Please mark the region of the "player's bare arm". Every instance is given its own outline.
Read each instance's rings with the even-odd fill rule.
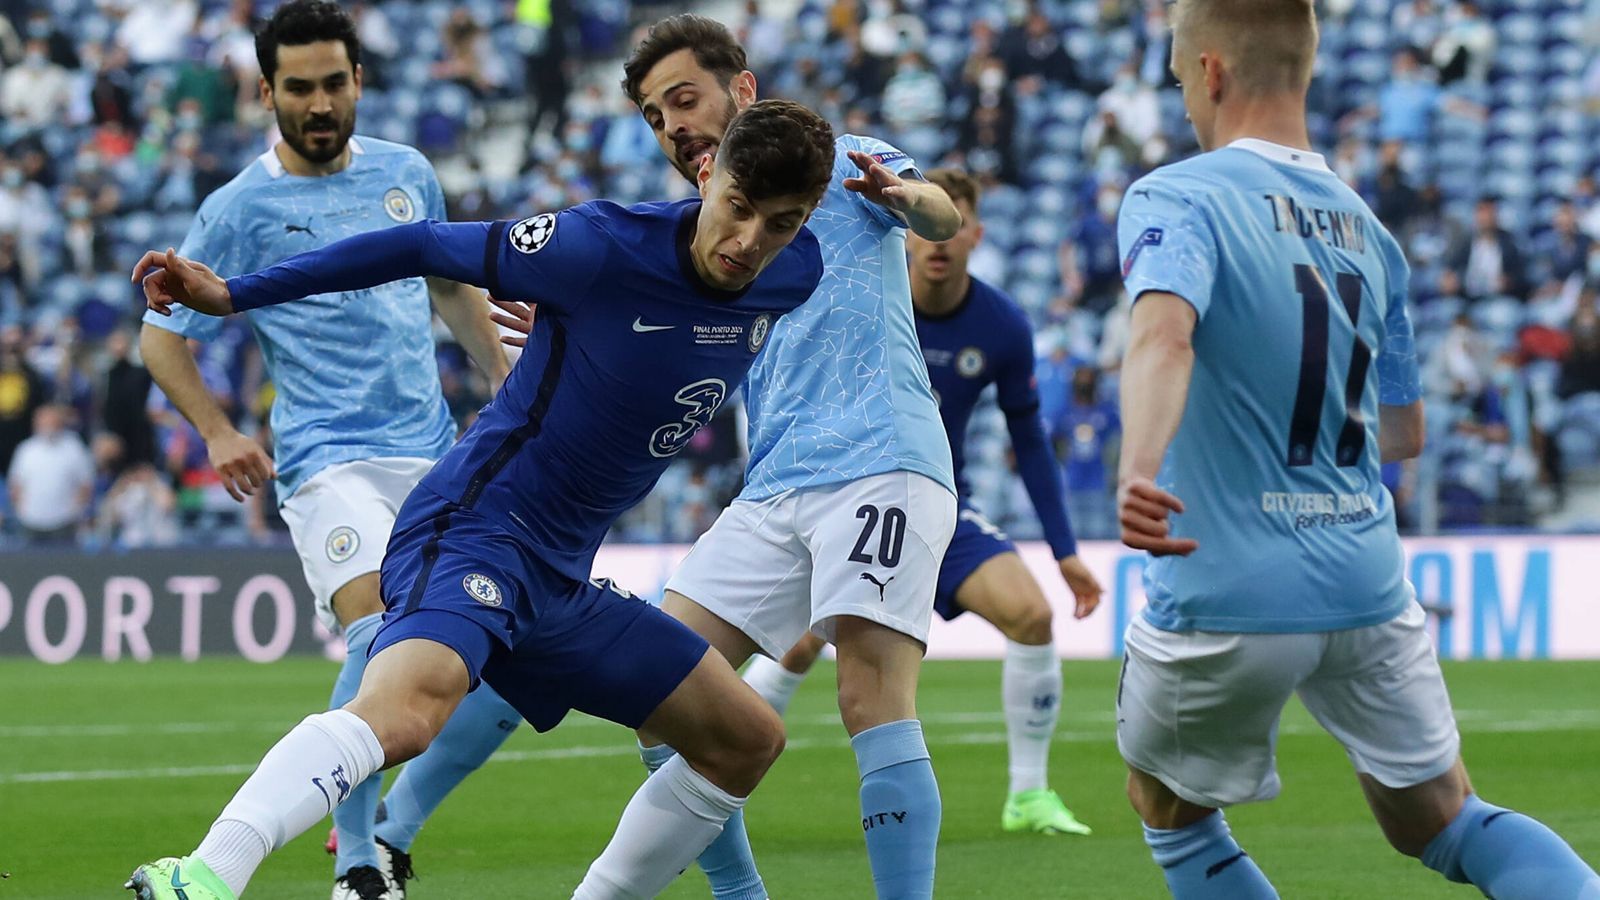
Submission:
[[[1181,422],[1194,363],[1194,352],[1191,340],[1196,321],[1195,309],[1176,294],[1153,291],[1144,293],[1133,307],[1129,347],[1123,365],[1120,401],[1124,438],[1118,481],[1118,510],[1124,544],[1159,555],[1192,553],[1199,546],[1195,540],[1170,538],[1170,514],[1183,512],[1182,500],[1156,487],[1155,480],[1163,458]]]
[[[489,378],[492,391],[497,391],[510,371],[505,352],[501,349],[494,323],[484,312],[484,294],[477,289],[457,282],[429,277],[428,284],[435,311],[470,357]]]
[[[141,328],[140,343],[141,353],[152,378],[182,415],[197,429],[206,445],[210,462],[230,495],[242,503],[268,480],[276,477],[274,462],[261,444],[235,429],[204,383],[186,339],[174,332],[148,324]]]
[[[850,160],[862,170],[862,176],[845,179],[843,185],[846,189],[861,194],[869,200],[899,214],[913,232],[930,241],[942,241],[953,237],[961,228],[962,216],[949,196],[941,187],[924,181],[903,179],[866,153],[859,151],[849,151]]]
[[[1425,441],[1425,425],[1423,401],[1419,400],[1404,406],[1379,405],[1379,443],[1381,460],[1384,464],[1411,459],[1420,455]]]

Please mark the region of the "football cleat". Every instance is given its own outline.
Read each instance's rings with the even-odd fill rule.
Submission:
[[[389,882],[378,868],[371,866],[355,866],[334,882],[331,900],[394,900],[395,895],[390,891]]]
[[[1079,821],[1054,791],[1045,788],[1015,793],[1008,796],[1002,815],[1002,827],[1005,832],[1026,832],[1050,834],[1090,835],[1091,829]]]
[[[415,878],[411,855],[407,852],[399,849],[380,838],[376,838],[380,860],[380,870],[388,881],[392,900],[405,900],[407,882]]]
[[[125,889],[132,890],[138,900],[237,900],[236,896],[206,864],[197,858],[191,856],[180,858],[169,857],[139,866],[124,885]]]

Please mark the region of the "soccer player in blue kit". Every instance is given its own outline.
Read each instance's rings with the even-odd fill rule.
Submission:
[[[1370,807],[1391,845],[1452,881],[1470,883],[1497,900],[1600,897],[1600,878],[1549,828],[1527,816],[1491,805],[1476,795],[1460,758],[1460,738],[1422,609],[1404,575],[1402,550],[1379,463],[1417,456],[1424,440],[1423,408],[1406,299],[1409,269],[1397,242],[1310,146],[1304,106],[1319,38],[1312,0],[1177,0],[1171,58],[1203,154],[1151,173],[1129,189],[1118,222],[1126,288],[1134,300],[1129,347],[1122,370],[1123,443],[1118,502],[1124,543],[1152,554],[1144,575],[1148,605],[1127,630],[1124,674],[1118,692],[1118,745],[1129,768],[1129,797],[1145,824],[1145,839],[1174,897],[1249,900],[1278,896],[1262,871],[1231,837],[1221,807],[1276,796],[1275,736],[1282,707],[1293,693],[1346,750]]]
[[[457,704],[483,681],[493,686],[540,731],[552,729],[571,708],[604,717],[671,743],[682,753],[645,782],[624,812],[613,839],[575,891],[577,899],[653,897],[694,860],[746,798],[783,746],[782,722],[706,641],[659,610],[590,575],[593,555],[614,519],[645,496],[673,458],[711,418],[769,338],[775,321],[808,300],[823,274],[816,238],[803,227],[833,175],[833,136],[826,122],[796,104],[774,101],[753,106],[732,123],[717,155],[699,161],[700,199],[625,208],[600,201],[510,224],[421,222],[358,236],[228,281],[170,251],[148,253],[133,273],[158,313],[178,302],[216,316],[331,290],[355,290],[424,273],[488,287],[496,296],[526,298],[541,307],[526,349],[498,396],[405,501],[384,559],[381,584],[387,611],[358,694],[346,707],[307,717],[268,752],[193,854],[140,866],[128,884],[142,900],[233,900],[268,853],[316,823],[373,773],[423,752]]]
[[[968,274],[967,262],[983,233],[977,210],[980,188],[974,179],[959,170],[940,169],[927,172],[927,179],[947,192],[963,216],[961,231],[945,242],[909,236],[910,278],[919,341],[951,447],[961,499],[957,528],[940,565],[934,609],[947,621],[969,611],[994,624],[1007,637],[1003,669],[1002,699],[1007,727],[1010,783],[1001,823],[1006,831],[1088,835],[1089,831],[1048,787],[1047,768],[1050,744],[1057,723],[1062,682],[1060,663],[1053,642],[1052,608],[1008,538],[971,503],[963,473],[968,422],[982,392],[993,384],[1006,419],[1018,466],[1064,580],[1075,596],[1075,618],[1086,618],[1099,604],[1101,587],[1079,557],[1063,499],[1061,478],[1039,415],[1032,329],[1026,314],[1006,294]],[[752,660],[743,677],[782,714],[823,645],[815,635],[807,635],[777,663],[761,655]]]
[[[200,433],[225,487],[240,501],[276,476],[278,495],[322,623],[344,633],[348,652],[331,694],[330,709],[354,698],[383,609],[377,575],[397,512],[408,493],[453,442],[456,430],[441,393],[431,326],[434,308],[497,386],[509,370],[480,293],[451,282],[407,278],[359,294],[325,293],[292,308],[258,310],[247,315],[278,393],[272,411],[276,458],[234,428],[201,379],[186,340],[215,340],[223,320],[180,309],[174,316],[147,315],[141,337],[142,353],[155,381]],[[274,111],[283,140],[204,201],[180,252],[226,275],[242,274],[351,235],[444,214],[443,194],[430,164],[416,149],[353,134],[362,77],[355,23],[334,3],[298,0],[279,7],[256,36],[263,100]],[[489,689],[464,703],[434,746],[402,772],[389,794],[389,820],[373,831],[380,781],[361,786],[333,817],[338,840],[332,900],[401,900],[405,895],[412,838],[449,791],[503,744],[519,717]]]
[[[662,608],[706,638],[736,665],[757,651],[779,657],[810,629],[839,648],[839,710],[857,758],[864,837],[878,897],[914,900],[932,895],[941,808],[937,783],[915,709],[915,690],[930,621],[938,564],[954,528],[956,512],[950,453],[916,342],[903,244],[908,229],[931,239],[948,239],[960,226],[960,216],[946,194],[921,178],[909,156],[872,137],[841,135],[833,175],[812,223],[827,266],[817,298],[778,324],[744,384],[751,458],[743,491],[697,544],[667,584]],[[626,62],[624,86],[674,166],[687,177],[723,140],[729,119],[756,99],[756,82],[743,49],[723,25],[701,16],[677,15],[654,24]],[[740,818],[734,818],[702,863],[718,900],[766,897]],[[646,737],[641,746],[646,767],[660,766],[673,750]]]

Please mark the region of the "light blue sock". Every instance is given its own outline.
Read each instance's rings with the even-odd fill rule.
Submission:
[[[768,895],[757,869],[744,825],[743,814],[741,810],[734,813],[727,821],[722,832],[706,849],[698,859],[698,863],[708,879],[714,900],[766,900]],[[650,747],[639,746],[641,759],[649,772],[653,773],[677,754],[670,746],[663,744]]]
[[[423,824],[449,793],[493,754],[523,721],[521,715],[486,684],[481,685],[466,696],[426,751],[406,764],[383,797],[387,818],[376,827],[376,836],[392,846],[408,852]]]
[[[377,851],[373,838],[373,824],[380,795],[382,778],[379,773],[354,787],[346,801],[334,810],[333,819],[338,841],[335,868],[335,877],[344,875],[351,869],[363,865],[377,867],[379,863]],[[345,629],[347,655],[334,686],[330,701],[330,709],[339,709],[356,697],[368,659],[368,651],[382,621],[382,614],[374,613],[350,623]]]
[[[1469,795],[1457,817],[1429,843],[1421,858],[1424,864],[1452,881],[1472,884],[1494,900],[1541,900],[1545,898],[1574,898],[1578,900],[1600,900],[1600,878],[1560,836],[1533,818],[1486,803],[1474,795]]]
[[[919,720],[903,720],[872,727],[856,735],[851,742],[858,761],[862,820],[869,860],[879,900],[926,900],[933,895],[936,849],[942,814],[940,794]]]
[[[1144,827],[1144,837],[1156,863],[1162,867],[1169,890],[1176,900],[1275,900],[1279,896],[1261,870],[1233,839],[1221,810],[1185,828],[1168,830]]]

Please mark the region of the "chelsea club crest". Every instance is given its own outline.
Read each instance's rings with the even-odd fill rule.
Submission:
[[[978,347],[967,347],[959,352],[956,358],[955,368],[958,374],[966,378],[975,378],[983,372],[986,362],[985,355]]]
[[[405,190],[397,186],[388,190],[383,196],[383,207],[386,214],[394,221],[398,223],[407,223],[413,220],[415,213],[415,208],[412,200]]]
[[[473,573],[466,576],[463,580],[463,588],[474,599],[486,606],[493,607],[498,607],[502,605],[502,597],[500,589],[496,583],[485,575]]]
[[[748,348],[750,352],[755,353],[761,350],[770,334],[771,314],[762,314],[753,321],[748,334]]]

